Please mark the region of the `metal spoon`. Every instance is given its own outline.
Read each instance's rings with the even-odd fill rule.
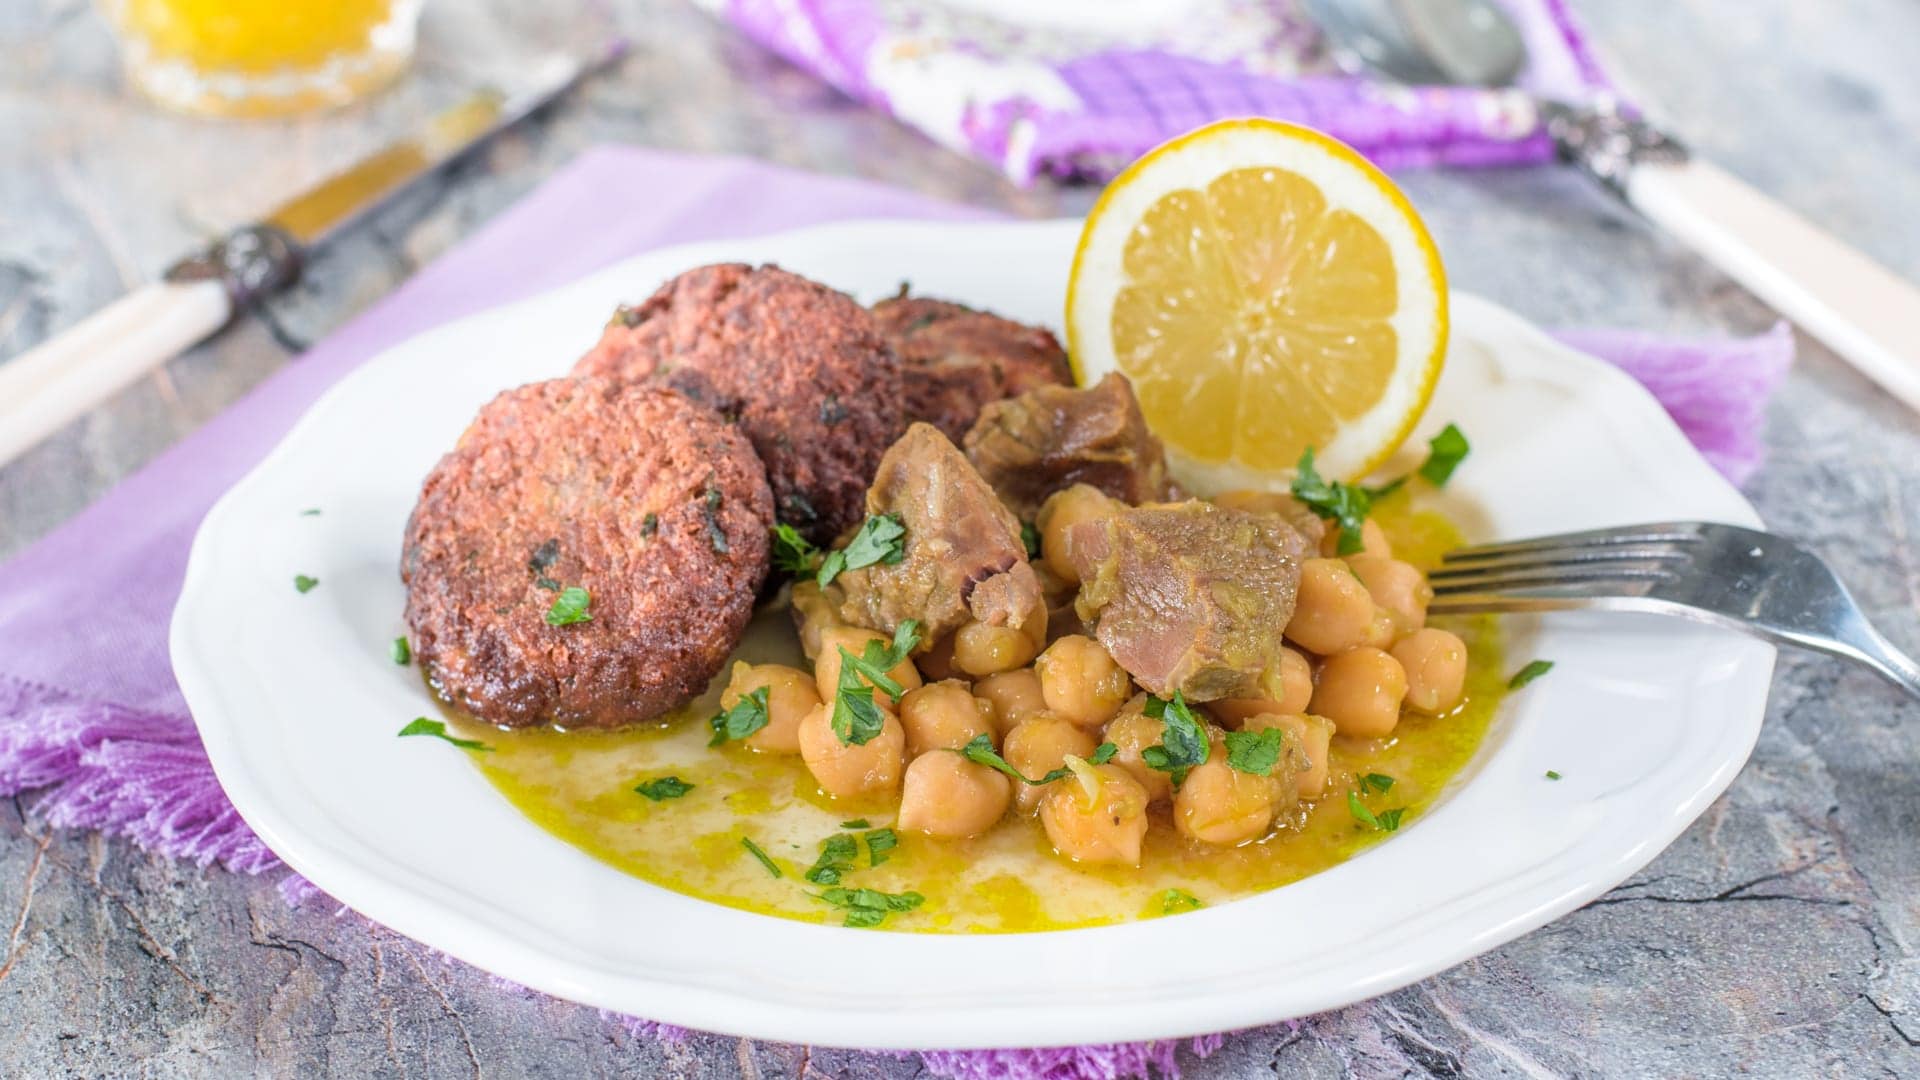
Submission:
[[[1920,289],[1737,178],[1693,155],[1678,141],[1643,120],[1609,108],[1537,100],[1536,105],[1563,161],[1571,162],[1825,344],[1910,407],[1920,410]],[[1366,71],[1406,85],[1510,86],[1527,64],[1526,43],[1510,16],[1493,0],[1305,0],[1328,40],[1334,61],[1350,71]]]

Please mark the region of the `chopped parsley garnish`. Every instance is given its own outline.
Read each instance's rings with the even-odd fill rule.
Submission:
[[[1348,804],[1351,815],[1357,820],[1377,831],[1391,832],[1398,829],[1405,808],[1398,808],[1382,811],[1377,814],[1363,805],[1358,792],[1350,789],[1348,795]]]
[[[1280,729],[1268,728],[1257,732],[1247,731],[1228,732],[1225,736],[1228,765],[1234,770],[1255,775],[1270,775],[1279,761],[1283,738]]]
[[[1562,774],[1554,770],[1547,770],[1545,776],[1547,779],[1556,781],[1562,779]]]
[[[864,837],[868,851],[869,867],[876,867],[890,859],[890,854],[898,845],[898,836],[890,827],[865,832]]]
[[[910,911],[920,906],[925,898],[917,892],[891,894],[872,889],[828,888],[814,898],[846,911],[844,926],[858,928],[872,928],[881,925],[889,914]]]
[[[854,864],[858,857],[858,845],[855,837],[847,833],[838,833],[822,841],[820,854],[813,865],[805,873],[804,878],[811,883],[822,885],[836,885],[840,882],[842,875],[854,869]]]
[[[679,798],[695,787],[676,776],[669,775],[641,783],[632,790],[654,802]]]
[[[904,559],[905,526],[896,513],[868,516],[845,548],[829,552],[822,561],[816,576],[817,582],[823,589],[842,572],[878,564],[895,565]]]
[[[1293,497],[1321,518],[1337,523],[1341,530],[1336,551],[1341,557],[1363,551],[1362,528],[1371,507],[1372,498],[1365,486],[1325,480],[1317,472],[1314,465],[1314,450],[1310,447],[1302,452],[1291,487]]]
[[[578,586],[572,586],[561,590],[546,613],[545,620],[548,625],[557,627],[592,620],[589,610],[590,598],[587,590]]]
[[[1460,463],[1469,454],[1470,446],[1466,438],[1456,425],[1449,423],[1439,434],[1429,441],[1429,455],[1418,470],[1420,476],[1435,487],[1444,486]]]
[[[1165,890],[1159,895],[1160,909],[1163,916],[1198,909],[1205,905],[1199,899],[1183,889],[1170,888]]]
[[[848,829],[866,829],[870,827],[870,823],[867,819],[861,818],[841,822],[840,827]]]
[[[314,507],[302,511],[300,516],[318,516],[322,513],[320,508]]]
[[[319,584],[319,579],[303,574],[297,574],[293,580],[294,586],[299,593],[304,594],[310,591]]]
[[[1005,760],[994,748],[991,736],[983,733],[974,737],[959,753],[972,762],[990,767],[1019,782],[1032,786],[1041,786],[1055,782],[1071,774],[1072,770],[1064,765],[1051,770],[1039,778],[1029,778]],[[1102,765],[1110,761],[1117,752],[1117,746],[1110,742],[1101,744],[1087,760],[1091,765]]]
[[[741,844],[752,856],[760,862],[773,878],[778,879],[784,877],[780,868],[751,838],[741,837]]]
[[[819,569],[823,556],[819,549],[798,532],[792,525],[780,523],[775,525],[771,535],[771,556],[774,567],[781,571],[797,575],[813,574]]]
[[[729,741],[744,740],[769,724],[769,687],[762,686],[741,697],[732,708],[715,714],[708,721],[713,733],[708,745],[715,748]]]
[[[419,717],[409,723],[398,732],[399,737],[418,736],[428,736],[438,738],[462,749],[483,752],[491,752],[492,748],[476,740],[459,738],[448,734],[444,723],[424,717]]]
[[[657,512],[649,512],[641,519],[640,533],[643,538],[650,538],[658,534],[659,524],[659,518]]]
[[[1033,522],[1021,521],[1021,539],[1029,559],[1039,558],[1041,554],[1041,536]]]
[[[1512,676],[1508,683],[1508,688],[1516,690],[1525,686],[1545,674],[1553,668],[1555,662],[1535,659],[1527,664]]]
[[[710,486],[705,491],[702,510],[707,529],[710,546],[715,553],[725,555],[730,553],[730,544],[719,516],[723,500],[723,494],[719,488]]]
[[[1210,748],[1205,730],[1192,713],[1181,692],[1176,690],[1171,701],[1149,694],[1144,711],[1147,716],[1163,720],[1162,742],[1145,748],[1142,752],[1143,761],[1149,768],[1168,773],[1176,787],[1183,783],[1190,770],[1208,760]]]
[[[537,577],[543,576],[555,565],[559,556],[560,546],[557,538],[549,538],[534,549],[529,558],[528,565],[529,572]]]
[[[1369,773],[1358,778],[1362,791],[1377,793],[1385,793],[1393,787],[1396,781],[1392,776],[1378,773]]]
[[[390,657],[395,664],[403,666],[410,664],[412,654],[408,640],[404,635],[394,638],[390,646]]]
[[[872,697],[876,686],[897,702],[905,688],[887,673],[905,660],[919,641],[918,622],[906,619],[897,628],[891,645],[877,641],[868,642],[858,658],[843,646],[839,648],[841,664],[831,721],[832,729],[843,745],[863,745],[879,734],[884,727],[885,717]]]

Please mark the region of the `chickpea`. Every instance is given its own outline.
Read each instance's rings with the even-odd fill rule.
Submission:
[[[1415,711],[1436,716],[1452,711],[1463,700],[1468,651],[1459,637],[1444,630],[1424,627],[1405,636],[1392,647],[1391,655],[1404,669],[1407,683],[1406,704]]]
[[[1079,862],[1138,866],[1148,825],[1146,793],[1128,772],[1111,764],[1088,767],[1098,783],[1097,794],[1090,798],[1079,776],[1072,776],[1048,785],[1040,805],[1040,819],[1048,837],[1059,854]]]
[[[849,626],[836,626],[822,629],[820,636],[821,647],[815,662],[815,675],[818,693],[823,701],[832,703],[837,695],[841,666],[840,647],[856,656],[860,656],[870,641],[891,645],[891,639],[875,631]],[[921,687],[922,680],[911,659],[904,659],[887,673],[907,691]],[[876,690],[875,701],[891,706],[894,702],[887,693]],[[863,675],[862,681],[872,685]]]
[[[1040,509],[1035,523],[1041,534],[1042,561],[1051,572],[1069,585],[1078,585],[1079,576],[1070,559],[1069,532],[1073,526],[1088,521],[1100,520],[1125,507],[1102,491],[1087,484],[1076,484],[1050,496]]]
[[[1123,769],[1139,783],[1152,803],[1169,799],[1172,792],[1170,774],[1149,768],[1143,760],[1143,749],[1161,742],[1164,725],[1162,720],[1146,716],[1141,710],[1129,707],[1113,719],[1104,730],[1103,741],[1115,744],[1116,752],[1111,763]]]
[[[1351,557],[1348,563],[1364,584],[1376,604],[1391,614],[1395,630],[1394,639],[1409,634],[1425,625],[1428,606],[1433,596],[1433,591],[1422,572],[1412,564],[1389,558],[1364,554]]]
[[[1365,554],[1391,558],[1391,546],[1382,528],[1372,519],[1364,520],[1361,532],[1362,550],[1353,554]],[[1338,554],[1338,546],[1343,530],[1336,524],[1330,521],[1321,542],[1321,554],[1332,558]]]
[[[1250,717],[1264,713],[1285,714],[1304,712],[1310,700],[1313,686],[1311,665],[1303,655],[1295,650],[1282,646],[1280,662],[1261,675],[1262,688],[1271,696],[1221,699],[1207,703],[1206,707],[1216,720],[1225,726],[1239,728]]]
[[[1331,558],[1308,558],[1303,563],[1294,612],[1284,632],[1288,639],[1308,651],[1325,656],[1344,651],[1364,642],[1374,619],[1375,604],[1365,586],[1345,561]]]
[[[1215,742],[1207,761],[1193,768],[1175,793],[1173,803],[1175,825],[1182,835],[1201,842],[1221,846],[1235,846],[1262,837],[1271,826],[1278,806],[1282,782],[1274,777],[1240,772],[1227,763],[1225,745]]]
[[[1046,713],[1021,722],[1006,734],[1002,749],[1002,757],[1025,777],[1036,779],[1063,765],[1067,754],[1087,758],[1098,746],[1091,734],[1064,720]],[[1045,788],[1016,783],[1015,800],[1022,812],[1032,812]]]
[[[953,663],[963,673],[978,677],[1022,667],[1031,662],[1046,642],[1047,609],[1043,598],[1027,615],[1020,627],[998,626],[972,621],[961,626],[954,634]]]
[[[800,754],[823,791],[837,798],[851,798],[869,795],[891,795],[899,786],[904,765],[905,730],[889,710],[882,708],[883,726],[881,732],[864,744],[843,744],[831,726],[832,706],[824,703],[811,711],[802,719],[799,730]]]
[[[820,634],[825,628],[845,625],[834,605],[815,581],[806,578],[792,585],[789,602],[804,653],[809,660],[817,660],[820,649]]]
[[[1386,609],[1376,605],[1373,616],[1362,644],[1387,651],[1399,635],[1399,624],[1395,615]]]
[[[991,828],[1006,812],[1011,800],[1011,780],[993,769],[970,761],[958,753],[934,752],[913,759],[906,767],[897,822],[899,828],[947,838],[961,838],[977,835]]]
[[[1390,655],[1376,648],[1361,646],[1328,658],[1322,665],[1310,708],[1311,713],[1331,719],[1340,735],[1363,738],[1384,737],[1392,732],[1397,723],[1401,704],[1407,692],[1407,675],[1401,664]]]
[[[990,703],[993,711],[993,721],[998,735],[1003,737],[1015,726],[1023,721],[1046,711],[1043,689],[1038,674],[1028,667],[986,676],[974,685],[974,694]]]
[[[975,697],[963,681],[948,680],[923,686],[904,695],[899,706],[900,719],[906,734],[906,750],[909,757],[915,759],[933,749],[962,749],[978,734],[995,734],[991,703]]]
[[[1097,641],[1081,635],[1068,635],[1054,642],[1035,661],[1034,668],[1039,677],[1046,706],[1053,714],[1083,727],[1098,727],[1112,718],[1129,697],[1132,689],[1129,676]]]
[[[1294,783],[1297,797],[1309,799],[1317,798],[1324,793],[1330,770],[1330,740],[1334,730],[1332,722],[1322,717],[1297,714],[1264,714],[1246,719],[1243,730],[1254,731],[1277,728],[1283,731],[1288,752],[1295,757]]]
[[[799,752],[799,724],[806,714],[821,704],[813,677],[806,672],[785,665],[736,662],[733,666],[729,683],[721,695],[720,705],[723,710],[731,710],[743,698],[763,687],[767,689],[767,724],[745,740],[747,746],[757,751],[792,754]]]

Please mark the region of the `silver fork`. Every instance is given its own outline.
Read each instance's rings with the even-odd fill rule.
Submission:
[[[1430,614],[1580,609],[1658,612],[1746,632],[1766,639],[1836,655],[1866,665],[1912,696],[1920,699],[1920,665],[1890,644],[1868,621],[1829,565],[1808,550],[1780,536],[1715,523],[1681,522],[1620,527],[1461,548],[1442,556],[1442,567],[1428,575],[1434,591]]]

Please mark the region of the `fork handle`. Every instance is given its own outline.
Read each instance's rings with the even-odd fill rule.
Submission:
[[[1837,649],[1818,643],[1812,647],[1839,655],[1863,664],[1915,698],[1920,700],[1920,664],[1902,652],[1871,626],[1863,623],[1862,627]]]

